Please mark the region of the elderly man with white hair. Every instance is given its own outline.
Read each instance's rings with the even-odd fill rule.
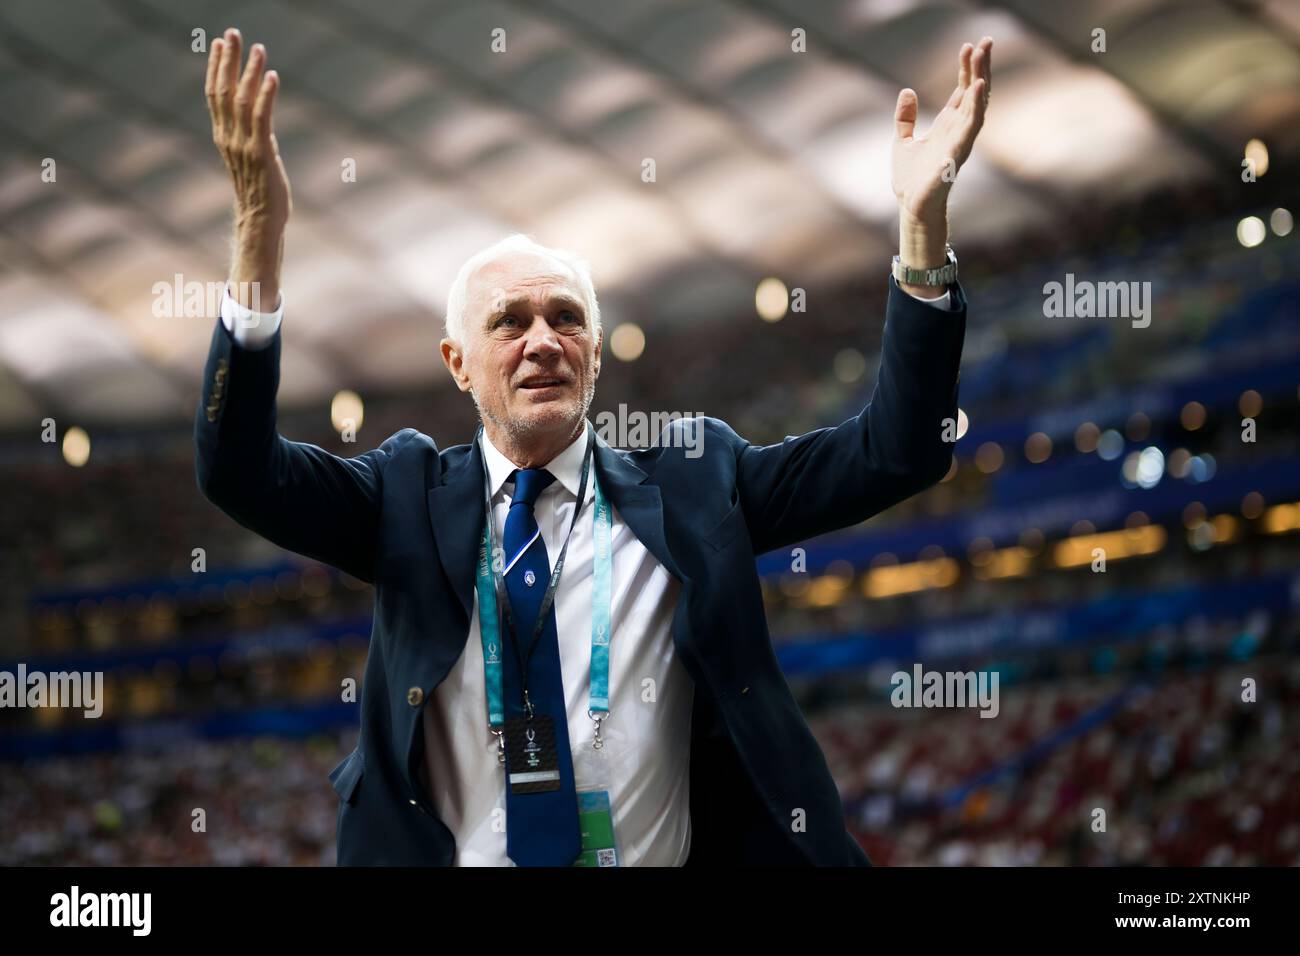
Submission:
[[[669,427],[698,429],[690,456],[666,432],[650,449],[616,450],[597,436],[587,417],[601,367],[603,336],[595,287],[582,259],[516,234],[478,253],[462,266],[450,291],[441,356],[457,387],[472,396],[482,424],[473,441],[443,449],[415,429],[403,429],[366,454],[346,459],[278,434],[275,408],[284,308],[279,273],[292,199],[271,124],[279,78],[255,43],[241,72],[241,36],[232,29],[212,45],[206,84],[215,140],[235,184],[237,221],[231,283],[213,337],[196,424],[198,482],[205,495],[234,519],[285,548],[330,564],[375,586],[375,616],[362,689],[359,744],[330,775],[340,799],[337,858],[341,864],[569,866],[790,864],[867,865],[867,856],[847,832],[837,786],[775,660],[754,557],[857,522],[939,481],[950,465],[944,421],[953,419],[966,309],[947,235],[947,193],[984,120],[991,66],[991,39],[962,46],[953,93],[926,135],[916,135],[917,96],[903,89],[896,107],[891,181],[900,206],[900,252],[893,263],[878,383],[868,407],[842,424],[759,448],[713,417],[682,420]],[[252,289],[276,311],[254,314]]]

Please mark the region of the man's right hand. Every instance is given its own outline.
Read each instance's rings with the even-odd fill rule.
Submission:
[[[230,278],[232,294],[240,304],[258,311],[273,312],[278,305],[284,232],[292,207],[288,178],[272,128],[272,114],[279,83],[277,72],[266,70],[266,50],[260,43],[252,46],[246,67],[240,77],[242,40],[238,30],[231,27],[211,45],[204,89],[213,126],[213,139],[233,180],[235,195],[235,251]]]

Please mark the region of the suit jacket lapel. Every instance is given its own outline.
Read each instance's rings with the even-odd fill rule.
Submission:
[[[476,441],[471,443],[469,453],[463,456],[460,463],[449,470],[443,484],[428,491],[428,509],[440,561],[465,611],[467,619],[472,615],[475,580],[475,566],[485,520],[483,462],[480,445]]]
[[[602,490],[635,535],[679,582],[684,578],[668,549],[664,532],[662,497],[658,486],[644,483],[648,476],[607,444],[597,434],[595,459]]]

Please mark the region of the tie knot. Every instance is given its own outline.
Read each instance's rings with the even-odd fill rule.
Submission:
[[[512,507],[517,504],[525,504],[531,509],[542,491],[555,480],[555,476],[545,469],[517,469],[512,473],[515,484],[515,490],[511,502]]]

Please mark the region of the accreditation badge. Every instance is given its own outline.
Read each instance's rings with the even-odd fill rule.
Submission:
[[[504,730],[507,781],[514,795],[554,791],[560,789],[561,781],[555,737],[554,721],[547,715],[537,715],[532,718],[514,715],[506,720]]]
[[[608,755],[604,749],[594,749],[590,740],[586,741],[573,753],[581,838],[581,850],[573,865],[583,867],[615,867],[620,866],[612,815],[610,779]]]
[[[615,867],[619,866],[608,790],[586,790],[577,792],[579,819],[581,835],[581,850],[573,865],[580,867]]]

